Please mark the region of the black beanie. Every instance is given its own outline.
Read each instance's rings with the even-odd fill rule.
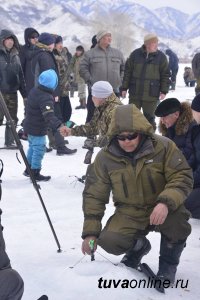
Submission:
[[[181,104],[179,100],[175,98],[169,98],[167,99],[162,101],[157,107],[155,111],[155,116],[160,117],[164,117],[170,114],[181,110]]]
[[[62,43],[63,41],[62,37],[58,35],[59,36],[56,36],[55,40],[55,44]]]
[[[197,112],[200,112],[200,94],[196,95],[192,102],[191,107],[191,109]]]
[[[76,51],[80,51],[84,52],[84,50],[83,46],[80,45],[76,47]]]

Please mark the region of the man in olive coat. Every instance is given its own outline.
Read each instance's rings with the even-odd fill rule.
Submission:
[[[191,227],[188,222],[189,214],[183,204],[187,196],[191,192],[193,183],[192,172],[183,155],[172,141],[167,138],[154,134],[152,127],[135,105],[118,105],[114,111],[108,133],[111,142],[98,153],[93,164],[89,166],[86,176],[86,183],[83,195],[83,202],[84,220],[82,236],[83,240],[82,249],[83,253],[90,254],[89,240],[95,240],[95,246],[100,245],[106,252],[116,255],[126,253],[122,261],[127,266],[137,268],[143,256],[150,251],[151,246],[146,236],[152,229],[161,232],[161,238],[158,277],[174,282],[177,268],[181,254],[185,246],[186,240],[191,231]],[[101,222],[111,191],[116,209],[114,214],[110,218],[103,230]]]
[[[122,96],[126,97],[127,90],[129,90],[129,103],[134,103],[140,110],[142,107],[144,115],[154,128],[156,128],[154,112],[159,101],[164,99],[166,94],[168,93],[169,85],[169,78],[170,76],[167,59],[164,53],[158,50],[158,37],[154,34],[149,34],[144,37],[144,43],[141,48],[135,49],[130,55],[126,62],[125,67],[124,76],[122,86]]]

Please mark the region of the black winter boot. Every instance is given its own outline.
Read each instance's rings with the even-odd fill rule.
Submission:
[[[134,240],[134,244],[132,248],[127,251],[125,255],[122,259],[121,262],[125,264],[125,265],[129,267],[136,268],[136,270],[141,261],[143,256],[147,254],[151,249],[151,245],[149,241],[146,237],[144,237],[137,240]]]
[[[168,280],[173,284],[175,280],[175,277],[181,254],[186,244],[186,240],[178,242],[173,244],[167,241],[167,240],[162,234],[161,236],[160,250],[159,265],[159,269],[157,275],[161,280]]]
[[[49,181],[51,178],[51,176],[45,176],[41,174],[40,173],[41,170],[39,169],[32,169],[32,171],[34,175],[35,180],[38,181]]]
[[[58,156],[67,155],[73,154],[77,152],[77,149],[70,149],[65,146],[61,148],[58,148],[57,150],[57,154]]]

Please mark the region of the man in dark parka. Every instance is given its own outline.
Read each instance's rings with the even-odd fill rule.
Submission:
[[[168,62],[166,57],[164,53],[158,50],[158,37],[154,34],[149,34],[144,37],[144,43],[141,48],[135,49],[130,55],[126,62],[125,67],[124,76],[122,84],[122,97],[126,97],[127,90],[129,90],[129,103],[133,103],[140,109],[142,108],[144,115],[154,128],[156,128],[154,112],[159,101],[164,99],[166,94],[168,93],[169,85],[169,73]]]

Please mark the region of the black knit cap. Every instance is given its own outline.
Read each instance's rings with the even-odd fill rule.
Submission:
[[[181,110],[181,104],[179,100],[175,98],[169,98],[167,99],[162,101],[157,107],[155,111],[155,116],[160,117],[164,117],[170,114]]]
[[[84,52],[84,50],[83,46],[80,45],[76,47],[76,51],[80,51]]]
[[[63,41],[62,37],[58,35],[58,36],[55,37],[55,44],[62,43]]]
[[[197,95],[196,95],[192,102],[191,106],[192,110],[197,111],[195,112],[200,112],[200,94],[199,94]]]

